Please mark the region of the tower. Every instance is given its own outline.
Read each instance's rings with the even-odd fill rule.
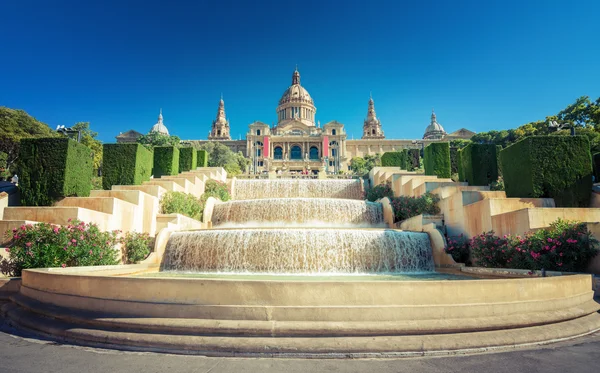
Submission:
[[[363,128],[363,134],[362,139],[385,139],[384,133],[381,126],[380,120],[377,118],[373,100],[371,96],[368,105],[368,110],[367,117],[364,121]]]
[[[157,132],[161,134],[166,135],[168,136],[169,134],[167,127],[164,125],[163,120],[162,109],[160,109],[157,124],[153,125],[150,131],[151,132]]]
[[[224,103],[222,96],[221,98],[217,112],[216,119],[212,123],[212,128],[210,133],[208,137],[209,140],[231,140],[229,123],[226,118],[225,114]]]
[[[423,139],[434,140],[441,140],[446,134],[444,128],[437,121],[436,114],[432,108],[431,120],[429,125],[427,127]]]
[[[315,127],[315,117],[316,109],[313,100],[307,90],[300,84],[300,74],[297,69],[293,72],[292,83],[284,92],[279,101],[276,111],[278,117],[277,126],[281,126],[291,122],[300,122],[307,126]]]

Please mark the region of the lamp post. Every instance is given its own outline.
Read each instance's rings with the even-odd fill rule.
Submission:
[[[575,130],[575,125],[570,123],[564,123],[560,124],[556,121],[551,121],[548,127],[549,127],[550,132],[555,132],[560,130],[569,129],[570,129],[570,136],[574,136],[576,135]]]
[[[66,136],[79,142],[81,141],[81,132],[82,131],[71,128],[67,128],[63,125],[59,125],[56,129],[57,132],[62,134]],[[75,135],[75,138],[72,137]]]

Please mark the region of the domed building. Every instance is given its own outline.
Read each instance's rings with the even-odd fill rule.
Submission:
[[[431,122],[426,128],[423,139],[432,140],[440,140],[442,139],[447,135],[443,127],[437,121],[435,112],[432,110],[431,118]]]
[[[163,123],[162,108],[159,113],[158,120],[158,122],[151,127],[150,133],[155,132],[157,132],[168,136],[169,132],[167,128]]]

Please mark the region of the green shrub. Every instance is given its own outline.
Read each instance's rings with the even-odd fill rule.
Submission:
[[[589,207],[592,183],[592,167],[589,140],[583,136],[532,136],[524,139],[500,151],[501,167],[507,196],[519,198],[554,198],[557,207]]]
[[[407,168],[408,158],[408,153],[406,149],[405,150],[393,152],[385,152],[381,157],[381,167],[398,167],[404,170],[408,169]]]
[[[593,155],[593,162],[595,181],[596,183],[600,182],[600,153],[597,153]]]
[[[410,171],[414,171],[420,168],[420,149],[408,149],[407,154],[407,170]]]
[[[390,182],[385,184],[381,184],[374,187],[368,189],[366,195],[366,199],[372,202],[385,197],[389,197],[389,198],[393,197],[393,193]]]
[[[547,228],[528,234],[524,237],[505,236],[502,238],[495,236],[493,232],[484,233],[471,239],[471,248],[473,260],[479,265],[485,267],[539,270],[543,269],[556,271],[573,272],[585,271],[590,262],[598,253],[597,242],[590,233],[586,224],[558,219]]]
[[[183,172],[197,169],[197,152],[195,148],[191,147],[183,147],[179,149],[179,172]]]
[[[421,214],[436,215],[440,213],[440,209],[437,205],[440,199],[436,194],[427,193],[419,197],[411,197],[405,196],[395,197],[391,196],[391,205],[395,216],[394,221],[397,222],[402,221]]]
[[[164,175],[177,175],[179,172],[179,148],[172,146],[160,146],[154,148],[154,166],[153,170],[154,178],[158,178]]]
[[[197,167],[208,167],[208,154],[206,150],[198,150],[197,153]]]
[[[0,169],[4,169],[7,168],[8,154],[0,151]]]
[[[114,185],[140,185],[145,181],[149,180],[152,173],[153,161],[153,153],[142,145],[137,143],[119,143],[115,144],[103,144],[102,181],[102,187],[107,190]]]
[[[54,226],[47,223],[29,224],[13,229],[8,249],[9,257],[2,265],[3,273],[10,276],[20,276],[23,269],[36,268],[68,267],[79,266],[113,265],[118,263],[118,251],[114,248],[118,242],[117,231],[109,232],[101,232],[95,224],[74,221],[65,226]]]
[[[89,196],[91,188],[91,180],[93,173],[93,166],[92,151],[87,147],[65,137],[59,138],[29,138],[21,140],[18,163],[19,187],[22,206],[50,206],[56,201],[68,196]]]
[[[211,196],[216,198],[224,202],[229,200],[231,197],[226,183],[210,179],[206,182],[205,187],[205,191],[201,198],[205,201]]]
[[[121,240],[122,245],[122,249],[124,253],[125,259],[127,264],[134,264],[138,263],[147,258],[151,251],[151,246],[153,241],[151,237],[146,233],[131,232],[127,232]]]
[[[463,263],[467,265],[471,265],[470,258],[470,245],[471,241],[462,234],[460,236],[454,237],[448,237],[447,241],[447,245],[445,248],[445,252],[451,255],[455,262],[459,263]]]
[[[171,214],[175,213],[184,215],[197,220],[202,220],[202,216],[204,208],[204,202],[200,199],[195,197],[194,195],[182,192],[176,192],[170,191],[163,194],[160,203],[160,209],[162,214]]]
[[[436,175],[441,178],[451,178],[450,149],[448,142],[435,142],[437,143],[432,143],[425,148],[424,153],[424,161],[425,175]]]
[[[479,144],[471,143],[458,152],[457,161],[460,165],[462,177],[459,174],[459,181],[468,181],[470,185],[482,185],[486,186],[498,180],[497,148],[495,144]]]

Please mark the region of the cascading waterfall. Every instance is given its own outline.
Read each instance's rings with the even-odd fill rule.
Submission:
[[[234,189],[234,199],[239,200],[261,199],[272,198],[332,198],[355,199],[361,200],[364,198],[363,193],[362,180],[358,179],[342,180],[288,179],[260,180],[240,180],[235,180]]]
[[[378,203],[346,199],[316,198],[275,198],[271,199],[264,199],[233,201],[217,204],[213,210],[212,221],[214,227],[255,226],[263,226],[286,225],[321,227],[325,226],[346,227],[352,226],[357,227],[384,227],[382,205]]]
[[[218,229],[174,233],[169,240],[163,262],[163,270],[251,273],[302,273],[306,274],[325,273],[380,273],[433,271],[434,266],[428,234],[387,230],[351,229],[326,229],[304,228],[300,229]]]

